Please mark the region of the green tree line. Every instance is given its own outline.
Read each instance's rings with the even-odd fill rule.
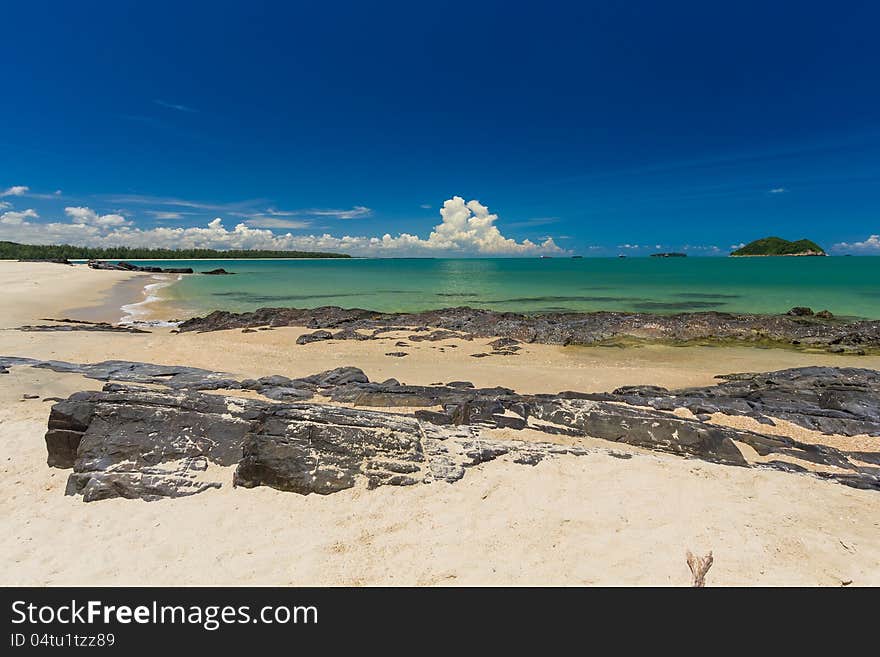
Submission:
[[[0,259],[48,260],[79,259],[118,260],[141,259],[145,260],[160,259],[184,259],[188,260],[238,258],[349,258],[349,255],[323,252],[257,250],[237,250],[221,251],[209,249],[161,249],[120,247],[98,248],[63,245],[28,245],[5,241],[0,241]]]

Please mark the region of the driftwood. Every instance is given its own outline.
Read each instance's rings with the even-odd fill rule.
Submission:
[[[705,577],[714,562],[713,555],[711,551],[704,557],[697,557],[688,550],[686,554],[687,563],[693,576],[693,587],[705,587]]]

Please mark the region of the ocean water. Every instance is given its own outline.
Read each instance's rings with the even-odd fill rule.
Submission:
[[[218,309],[245,311],[267,306],[308,308],[329,305],[385,311],[412,311],[465,305],[496,310],[524,312],[613,310],[667,313],[714,310],[735,312],[780,313],[798,305],[831,310],[835,315],[880,318],[880,257],[834,257],[816,258],[781,257],[775,258],[697,258],[407,259],[175,261],[173,266],[192,266],[197,272],[222,267],[237,274],[233,276],[184,276],[172,285],[154,287],[150,294],[172,303],[182,317]],[[170,262],[138,262],[172,267]]]

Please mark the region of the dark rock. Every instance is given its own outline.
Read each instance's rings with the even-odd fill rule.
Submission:
[[[234,272],[229,272],[222,268],[218,268],[212,270],[200,272],[203,274],[206,275],[234,275]]]
[[[330,331],[320,330],[312,333],[300,335],[297,339],[296,344],[302,345],[309,344],[314,342],[328,340],[334,337]]]
[[[79,331],[116,332],[139,334],[145,334],[150,332],[135,327],[122,325],[114,325],[104,322],[92,322],[80,320],[66,319],[44,319],[43,321],[57,322],[57,324],[45,325],[27,325],[19,327],[17,330],[27,332],[56,332]]]
[[[177,389],[205,390],[239,388],[240,384],[223,373],[183,366],[169,366],[127,361],[107,361],[91,364],[78,364],[61,361],[42,361],[28,358],[0,357],[0,366],[25,365],[59,372],[80,374],[88,378],[106,381],[120,381],[129,383],[161,385]]]
[[[593,398],[612,399],[663,410],[685,407],[695,414],[720,412],[729,415],[745,415],[761,422],[776,419],[788,421],[808,429],[826,433],[852,436],[862,434],[880,436],[880,375],[877,371],[855,368],[806,367],[759,374],[735,374],[718,377],[724,381],[720,385],[674,391],[649,387],[619,389],[608,395],[598,395]]]
[[[527,315],[461,307],[415,313],[380,313],[366,310],[322,307],[313,309],[265,308],[249,313],[214,312],[204,317],[190,319],[180,325],[180,331],[208,331],[266,325],[281,326],[303,326],[314,329],[356,330],[372,331],[371,337],[376,338],[386,331],[407,329],[415,334],[409,340],[423,341],[478,338],[507,338],[521,342],[563,345],[600,345],[622,340],[685,342],[730,341],[798,346],[811,349],[825,349],[833,345],[855,345],[867,353],[880,350],[880,320],[830,321],[825,316],[817,318],[808,314],[759,315],[704,312],[661,315],[646,313],[594,312],[586,313],[564,312]]]
[[[489,346],[493,347],[495,351],[506,349],[506,348],[517,347],[521,342],[512,338],[499,338],[489,343]]]
[[[261,390],[262,394],[268,398],[275,400],[282,401],[303,400],[312,398],[314,394],[313,390],[284,386],[279,386]]]
[[[394,357],[404,357],[410,355],[406,352],[389,352],[384,354],[387,356]]]
[[[254,333],[258,332],[254,329],[246,328],[241,330],[242,333]]]
[[[360,368],[347,366],[337,368],[299,379],[296,381],[314,384],[320,388],[327,388],[354,383],[368,383],[369,380],[365,373]]]
[[[351,328],[346,328],[332,335],[332,338],[338,340],[369,340],[373,336],[362,334]]]
[[[191,274],[195,271],[191,268],[163,268],[152,266],[139,266],[127,262],[121,261],[116,264],[97,260],[90,260],[87,264],[91,269],[129,271],[151,273],[172,273]]]
[[[215,464],[229,466],[239,462],[244,437],[262,406],[242,398],[229,403],[224,397],[196,393],[182,394],[159,393],[151,390],[125,389],[114,392],[80,392],[52,407],[46,439],[49,466],[74,469],[68,484],[68,494],[82,493],[85,501],[118,497],[138,497],[149,500],[162,496],[182,496],[219,486],[219,482],[198,480],[190,472],[194,459],[205,459]]]
[[[812,309],[808,307],[793,307],[785,314],[792,316],[810,316],[814,315]]]
[[[290,386],[294,381],[288,377],[277,375],[272,375],[259,378],[257,381],[259,383],[261,388],[265,386]]]
[[[557,445],[494,440],[483,432],[497,428],[526,429],[576,437],[587,436],[730,465],[750,466],[737,445],[745,444],[769,461],[758,466],[789,470],[819,466],[834,470],[810,473],[858,488],[880,489],[880,468],[863,464],[880,460],[873,452],[844,453],[834,448],[680,417],[668,411],[683,407],[706,419],[712,413],[743,415],[771,423],[774,417],[839,435],[880,434],[880,371],[814,367],[759,374],[727,374],[720,385],[674,391],[652,386],[622,387],[612,393],[567,393],[563,395],[520,395],[507,388],[475,388],[466,382],[445,386],[409,386],[393,380],[373,384],[359,368],[344,367],[297,379],[277,375],[237,382],[220,373],[196,369],[116,361],[85,365],[2,356],[0,367],[28,365],[109,380],[103,391],[78,393],[52,407],[46,439],[49,465],[74,468],[68,489],[90,501],[111,496],[144,497],[188,495],[219,485],[208,466],[243,464],[235,482],[243,486],[264,484],[299,492],[329,493],[364,481],[368,486],[413,484],[422,481],[461,479],[466,468],[506,456],[516,463],[533,464],[549,456],[586,453]],[[373,407],[416,407],[414,416],[298,402],[318,393],[336,402]],[[197,391],[222,387],[256,390],[275,402],[202,394]],[[171,389],[168,393],[131,384],[158,384]]]
[[[454,331],[444,330],[436,330],[426,334],[409,335],[408,339],[413,342],[428,341],[437,341],[451,339],[458,339],[471,340],[474,338],[470,335]]]
[[[825,319],[833,319],[834,315],[829,311],[827,310],[823,310],[816,313],[815,312],[815,317]]]

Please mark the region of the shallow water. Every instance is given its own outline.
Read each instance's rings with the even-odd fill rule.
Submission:
[[[817,258],[780,257],[774,258],[694,258],[416,259],[174,261],[173,266],[192,266],[197,272],[222,267],[237,274],[233,276],[184,276],[180,282],[157,292],[187,315],[218,309],[242,311],[269,306],[314,307],[328,305],[403,312],[464,305],[497,310],[525,312],[614,310],[665,313],[712,310],[736,312],[781,313],[796,305],[831,310],[835,315],[880,318],[880,257],[831,257]],[[168,261],[138,263],[171,266]]]

